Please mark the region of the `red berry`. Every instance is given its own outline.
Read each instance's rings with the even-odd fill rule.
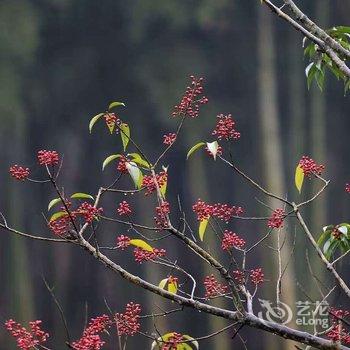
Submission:
[[[264,282],[264,274],[262,270],[262,268],[257,268],[250,271],[250,278],[253,284],[258,285]]]
[[[13,177],[18,180],[22,180],[22,181],[28,178],[30,172],[29,168],[27,168],[20,166],[16,164],[10,167],[9,171],[12,177]]]
[[[140,304],[136,304],[132,302],[131,302],[126,305],[126,309],[124,313],[116,313],[115,318],[117,323],[117,327],[119,335],[128,335],[132,336],[136,334],[139,330],[140,328],[140,324],[139,320],[140,318],[141,308]]]
[[[224,234],[222,241],[222,249],[227,251],[233,248],[237,248],[240,249],[244,247],[245,243],[246,243],[244,239],[241,238],[236,234],[231,231],[226,230],[225,229]]]
[[[216,136],[219,140],[223,139],[227,140],[234,139],[239,139],[240,137],[240,133],[235,130],[235,122],[232,118],[231,114],[230,114],[226,116],[222,114],[221,114],[217,116],[217,123],[215,129],[212,133],[212,135]]]
[[[169,133],[164,135],[163,136],[164,140],[163,142],[164,144],[169,146],[173,144],[176,140],[176,136],[177,137],[175,133]]]
[[[40,165],[57,165],[59,162],[59,156],[57,152],[56,151],[40,150],[38,153],[38,160]]]
[[[204,286],[206,291],[205,296],[208,299],[218,296],[219,296],[226,293],[228,289],[228,287],[218,282],[214,276],[215,275],[209,275],[211,276],[206,276],[204,282]]]
[[[268,221],[267,226],[270,228],[282,228],[283,226],[283,222],[285,215],[285,211],[282,209],[275,209],[272,214]]]
[[[172,114],[173,117],[178,116],[187,116],[193,118],[198,117],[201,105],[208,103],[208,99],[203,95],[203,88],[202,84],[203,82],[203,78],[198,79],[191,75],[191,85],[187,87],[185,93],[180,102],[179,105],[176,105]]]
[[[119,205],[117,209],[117,213],[122,216],[123,215],[130,215],[132,212],[132,210],[130,206],[126,201],[122,201]]]
[[[305,176],[308,176],[310,179],[312,175],[321,175],[323,171],[325,168],[325,166],[321,164],[317,164],[314,160],[307,156],[303,156],[299,162],[299,165],[300,167],[303,171]]]
[[[16,338],[17,345],[20,349],[25,350],[30,350],[34,348],[37,348],[46,341],[49,336],[49,334],[45,332],[40,328],[42,321],[38,320],[29,322],[30,331],[28,330],[20,324],[11,319],[7,321],[6,320],[5,325],[6,329],[10,332],[13,337]]]

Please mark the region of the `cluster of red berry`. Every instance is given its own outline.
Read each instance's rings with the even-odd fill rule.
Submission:
[[[76,213],[82,215],[87,223],[91,224],[93,220],[101,215],[103,211],[103,208],[97,208],[91,204],[87,202],[83,202],[77,210]]]
[[[191,80],[191,85],[187,87],[185,93],[180,102],[179,105],[176,105],[172,114],[173,117],[178,116],[187,116],[192,118],[196,118],[199,114],[200,106],[208,103],[208,98],[202,95],[204,90],[202,85],[203,81],[203,78],[197,78],[193,76],[190,76]]]
[[[330,330],[326,332],[326,336],[331,340],[337,343],[339,343],[350,344],[350,335],[348,331],[346,331],[344,323],[348,324],[348,322],[343,322],[350,314],[350,312],[346,310],[332,308],[329,313],[332,325]]]
[[[267,226],[270,228],[282,228],[283,226],[283,221],[285,216],[285,212],[283,209],[279,208],[273,211],[271,216],[268,220]]]
[[[179,349],[178,345],[182,344],[183,341],[184,343],[184,338],[182,334],[174,332],[169,338],[168,340],[161,345],[161,350],[175,350]]]
[[[240,249],[244,247],[246,242],[245,241],[244,239],[240,238],[237,234],[232,232],[233,231],[225,230],[221,244],[222,249],[226,251],[233,249],[231,248],[236,248]]]
[[[234,270],[233,273],[233,277],[235,281],[239,284],[241,284],[241,285],[245,283],[245,275],[243,271],[238,270]]]
[[[217,203],[212,205],[204,202],[199,198],[196,203],[192,207],[193,211],[197,214],[198,221],[202,221],[208,219],[212,216],[216,217],[221,220],[228,222],[232,217],[241,215],[243,213],[243,209],[241,207],[233,206],[226,204]]]
[[[12,166],[11,166],[9,170],[11,176],[18,180],[23,180],[27,179],[30,173],[30,169],[25,167],[20,166],[16,164]]]
[[[122,249],[120,250],[125,250],[130,244],[130,237],[123,235],[121,235],[117,237],[117,243],[116,247]]]
[[[117,212],[120,216],[125,215],[129,215],[133,212],[132,211],[131,207],[129,203],[125,201],[123,201],[119,203],[117,210]]]
[[[91,224],[93,220],[99,217],[103,213],[103,208],[96,208],[91,204],[87,202],[83,202],[76,210],[72,210],[68,213],[65,207],[60,208],[64,213],[63,215],[54,220],[51,220],[48,224],[49,227],[53,232],[56,236],[66,237],[73,225],[73,221],[79,216],[83,217],[86,223]],[[71,205],[67,201],[66,204]]]
[[[299,162],[299,165],[300,167],[303,171],[305,176],[308,176],[310,179],[312,175],[321,175],[323,171],[325,168],[325,166],[321,164],[317,164],[314,160],[307,156],[303,156]]]
[[[28,330],[20,324],[11,319],[7,321],[6,320],[5,325],[6,329],[10,332],[13,337],[16,338],[17,345],[20,349],[25,350],[29,350],[38,347],[45,342],[50,335],[41,329],[41,325],[42,321],[38,320],[29,322],[29,326],[30,330]]]
[[[38,160],[40,165],[57,165],[59,162],[59,155],[56,151],[40,150],[38,153]]]
[[[105,121],[107,126],[111,131],[112,132],[115,126],[115,125],[119,125],[121,124],[121,120],[113,113],[107,113],[104,115]],[[118,130],[120,129],[116,128],[116,132],[120,131]]]
[[[156,207],[156,215],[154,218],[156,225],[158,228],[163,229],[168,227],[168,223],[167,216],[169,215],[170,211],[170,205],[167,201],[163,201],[160,205]]]
[[[120,158],[118,163],[117,164],[117,170],[122,173],[127,173],[128,171],[126,165],[128,163],[128,159],[123,155]]]
[[[145,187],[146,189],[145,195],[148,195],[152,193],[157,190],[157,184],[160,189],[167,181],[167,172],[163,171],[159,172],[161,173],[155,175],[155,178],[151,175],[147,175],[143,177],[142,183],[142,187]]]
[[[177,137],[175,133],[170,133],[163,135],[164,140],[163,141],[164,144],[169,146],[173,144],[175,142]]]
[[[59,162],[59,155],[56,151],[40,150],[37,155],[39,164],[42,165],[57,165]],[[23,180],[27,179],[30,173],[30,169],[26,167],[15,164],[15,165],[10,166],[9,171],[11,176],[16,179],[24,181]]]
[[[74,350],[97,350],[101,349],[105,342],[101,339],[100,334],[106,330],[111,324],[110,318],[106,315],[104,315],[91,319],[91,320],[88,326],[84,331],[82,337],[77,341],[72,343],[71,346]]]
[[[225,294],[228,290],[228,287],[218,282],[214,275],[209,275],[211,276],[206,276],[204,280],[205,294],[205,298],[209,299],[218,296]]]
[[[164,249],[153,248],[152,252],[138,247],[137,246],[134,250],[133,254],[134,254],[135,261],[141,264],[141,263],[152,260],[155,260],[156,258],[165,256],[166,252],[166,250]]]
[[[219,140],[223,139],[227,140],[234,139],[239,139],[241,134],[237,131],[235,129],[235,124],[236,124],[231,115],[232,114],[226,115],[221,114],[217,116],[217,123],[215,129],[212,133],[212,135],[217,137]]]
[[[256,285],[258,285],[264,282],[264,274],[262,270],[262,268],[255,268],[257,269],[252,269],[250,272],[250,278],[252,283]]]
[[[140,318],[141,308],[140,304],[139,304],[131,302],[126,305],[126,309],[124,313],[117,313],[116,316],[117,327],[119,335],[127,335],[132,336],[136,334],[139,330],[140,328]]]

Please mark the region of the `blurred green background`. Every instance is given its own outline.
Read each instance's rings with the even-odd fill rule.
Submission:
[[[204,77],[209,104],[205,106],[199,120],[189,121],[178,145],[165,161],[169,167],[169,195],[175,207],[178,194],[194,227],[197,223],[189,207],[198,198],[214,202],[222,201],[244,206],[248,215],[269,215],[269,211],[257,199],[274,206],[221,164],[214,163],[201,153],[186,163],[186,152],[196,141],[209,139],[218,113],[232,113],[243,136],[234,146],[234,157],[240,167],[270,189],[298,201],[300,197],[294,188],[294,169],[300,157],[305,154],[326,165],[328,177],[333,181],[327,194],[305,211],[313,232],[318,233],[325,224],[348,221],[349,198],[344,191],[345,182],[350,180],[348,144],[349,118],[349,97],[344,97],[342,83],[327,75],[326,90],[322,93],[315,87],[307,90],[304,70],[308,62],[303,58],[302,37],[256,1],[218,0],[128,0],[0,0],[0,7],[0,171],[0,207],[11,225],[27,231],[50,236],[41,213],[46,213],[47,203],[55,194],[49,186],[15,182],[8,176],[8,167],[14,163],[30,165],[36,178],[44,176],[42,170],[35,166],[38,149],[55,149],[65,157],[60,182],[68,192],[96,192],[99,185],[108,183],[116,173],[113,165],[102,174],[101,163],[107,155],[121,151],[120,142],[109,135],[101,125],[89,136],[87,127],[90,117],[104,110],[109,101],[124,101],[128,107],[120,111],[119,116],[131,125],[133,136],[153,158],[157,155],[164,133],[175,130],[176,121],[170,117],[173,107],[180,99],[191,74]],[[115,311],[121,311],[128,300],[139,301],[147,312],[175,306],[128,284],[102,267],[75,247],[50,245],[18,238],[3,231],[0,237],[0,317],[1,322],[11,317],[22,322],[41,318],[50,334],[50,348],[64,349],[65,333],[58,312],[42,280],[43,274],[62,303],[73,339],[80,338],[87,308],[89,317],[106,312],[104,297]],[[295,238],[296,248],[283,281],[282,300],[292,305],[297,300],[306,300],[305,292],[316,300],[320,298],[307,273],[305,258],[307,244],[294,221],[285,227],[286,244],[283,255],[288,259]],[[175,331],[200,336],[224,326],[226,322],[185,310],[182,314],[156,321],[160,332]],[[310,16],[324,26],[348,25],[350,2],[341,0],[297,1]],[[273,301],[278,259],[272,250],[263,245],[248,261],[249,267],[263,266],[268,280],[258,296]],[[250,349],[294,349],[293,343],[281,343],[274,336],[243,328],[242,335]],[[190,268],[201,282],[204,275],[213,272],[171,239],[167,246],[171,256]],[[156,283],[169,271],[148,265],[136,266],[128,254],[112,253],[118,263]],[[251,244],[266,232],[265,225],[254,222],[234,222],[229,226],[238,232]],[[239,337],[231,339],[232,331],[200,344],[202,349],[244,349]],[[140,222],[152,222],[153,208],[143,199],[131,198]],[[113,246],[117,234],[125,233],[125,227],[104,225],[100,232],[100,241]],[[129,340],[128,349],[148,349],[151,343],[139,336]],[[14,349],[14,342],[3,328],[0,332],[0,349]],[[121,197],[110,197],[104,203],[107,213],[112,215]],[[319,262],[309,251],[313,267],[326,283],[333,283],[324,274]],[[302,198],[319,186],[307,181]],[[214,240],[209,237],[205,244],[218,254]],[[143,322],[143,329],[152,331],[153,323]],[[268,244],[276,244],[276,235]],[[107,349],[116,349],[115,341]],[[350,273],[345,264],[343,274]]]

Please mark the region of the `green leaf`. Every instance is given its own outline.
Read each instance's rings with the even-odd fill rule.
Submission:
[[[141,189],[143,181],[143,175],[141,171],[140,172],[139,179],[137,185],[137,189]]]
[[[338,229],[343,235],[348,236],[349,230],[348,225],[340,225],[339,224]]]
[[[318,70],[315,75],[316,82],[320,90],[323,91],[324,85],[325,75],[323,70]]]
[[[182,335],[184,340],[187,341],[191,341],[178,344],[176,349],[179,350],[197,350],[199,349],[199,345],[197,341],[193,338],[188,335]],[[165,334],[158,338],[153,342],[151,346],[151,350],[160,349],[163,347],[164,343],[165,342],[169,341],[174,334],[174,332],[170,332],[170,333]]]
[[[324,231],[319,238],[317,242],[317,243],[320,247],[325,241],[329,239],[331,235],[332,229],[330,230],[324,230]]]
[[[350,27],[348,26],[337,26],[332,28],[327,32],[331,33],[335,32],[344,33],[350,34]]]
[[[119,128],[120,128],[120,133],[123,146],[124,151],[125,151],[130,139],[130,129],[127,123],[122,123]]]
[[[174,294],[176,294],[178,289],[177,283],[170,282],[169,284],[168,282],[168,291]]]
[[[63,211],[59,211],[59,212],[54,213],[51,217],[49,221],[50,222],[54,221],[60,218],[68,215],[67,212]]]
[[[127,157],[131,157],[131,160],[141,166],[146,168],[150,168],[150,167],[149,163],[145,160],[137,153],[132,153],[127,155],[129,156]]]
[[[92,195],[84,193],[75,193],[70,197],[73,199],[89,199],[94,200],[94,197]]]
[[[183,337],[186,341],[187,340],[191,341],[190,345],[191,343],[194,347],[194,348],[198,350],[199,349],[199,345],[198,341],[197,341],[192,337],[188,335],[184,334]]]
[[[159,284],[158,287],[162,289],[164,289],[166,284],[167,284],[168,280],[168,278],[164,278],[166,279],[162,279]]]
[[[205,146],[206,144],[204,142],[200,142],[195,145],[188,151],[186,159],[188,160],[191,155],[200,148]]]
[[[108,164],[112,161],[118,158],[123,157],[119,154],[113,154],[115,155],[111,155],[106,158],[103,163],[102,168],[102,172]]]
[[[207,142],[206,144],[208,149],[213,156],[214,160],[216,160],[217,150],[218,152],[219,145],[217,141],[216,141],[209,143]]]
[[[115,122],[111,123],[108,123],[107,126],[111,135],[112,135],[115,127]]]
[[[140,189],[142,184],[143,175],[141,171],[136,164],[137,163],[131,162],[127,162],[126,165],[126,167],[135,185],[135,189],[136,188]]]
[[[311,85],[311,84],[314,78],[317,71],[318,71],[316,65],[312,61],[307,67],[305,71],[307,78],[307,84],[309,90]]]
[[[325,256],[327,259],[328,260],[331,258],[334,253],[336,249],[340,245],[340,241],[339,240],[335,240],[331,238],[327,241],[326,242],[323,248],[323,249]]]
[[[167,178],[166,180],[162,186],[160,187],[160,191],[163,197],[165,197],[167,188]]]
[[[113,102],[109,104],[108,109],[109,111],[116,107],[120,106],[124,106],[125,108],[125,104],[121,102]]]
[[[153,248],[147,243],[144,241],[140,239],[131,239],[129,243],[134,246],[150,252],[153,252]]]
[[[299,164],[296,168],[295,175],[295,183],[297,190],[298,188],[299,193],[301,193],[301,191],[304,179],[304,173],[302,168],[301,168]]]
[[[52,200],[51,200],[48,205],[48,210],[49,212],[51,208],[57,204],[61,202],[62,202],[60,198],[56,198]]]
[[[94,125],[104,114],[105,113],[100,113],[98,114],[91,119],[89,125],[89,131],[91,134],[92,130],[92,129]]]
[[[205,219],[201,221],[200,220],[199,229],[199,236],[201,240],[202,241],[203,241],[205,232],[207,227],[207,225],[209,221],[209,219]]]

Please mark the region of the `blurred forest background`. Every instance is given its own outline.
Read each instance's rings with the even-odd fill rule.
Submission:
[[[294,169],[300,157],[305,154],[326,165],[327,175],[333,182],[326,194],[305,211],[314,233],[318,233],[325,224],[349,221],[349,198],[344,191],[345,182],[350,180],[348,144],[349,118],[349,97],[344,97],[342,84],[328,75],[325,91],[321,93],[314,85],[308,92],[304,72],[307,62],[303,55],[301,35],[273,15],[257,1],[217,0],[130,0],[0,0],[0,7],[0,182],[0,207],[10,224],[25,231],[50,236],[42,216],[55,193],[49,186],[15,182],[8,176],[8,167],[15,162],[33,168],[36,179],[45,175],[35,164],[38,149],[54,149],[65,156],[60,182],[68,192],[95,192],[100,184],[107,184],[117,172],[112,165],[102,174],[100,165],[107,155],[121,151],[120,140],[108,135],[101,123],[89,136],[88,121],[111,101],[124,101],[128,107],[118,111],[121,118],[130,124],[133,136],[153,158],[162,144],[162,134],[175,130],[177,121],[170,117],[173,107],[180,99],[191,74],[205,77],[206,95],[210,98],[199,119],[189,121],[178,145],[167,159],[169,170],[169,196],[176,206],[176,195],[180,196],[191,222],[198,225],[189,207],[198,198],[213,202],[223,201],[244,206],[247,215],[269,215],[269,211],[255,199],[267,201],[221,164],[199,153],[186,163],[186,152],[196,141],[209,139],[218,113],[232,113],[242,134],[234,149],[234,156],[239,166],[271,190],[298,200],[299,196],[294,188]],[[58,311],[42,280],[42,275],[53,286],[65,312],[73,339],[79,339],[84,323],[87,304],[89,317],[106,312],[104,297],[115,311],[121,311],[128,300],[140,302],[146,311],[157,310],[156,305],[169,308],[174,306],[127,283],[99,265],[82,251],[69,246],[58,246],[25,240],[1,231],[0,240],[0,322],[12,317],[21,322],[41,318],[51,335],[50,348],[62,349],[66,337]],[[287,241],[283,255],[288,258],[295,237],[296,247],[283,282],[283,300],[293,307],[295,300],[306,300],[305,292],[316,300],[321,300],[306,272],[305,256],[307,245],[294,221],[285,227]],[[160,332],[179,331],[196,337],[219,329],[225,322],[188,311],[157,322]],[[350,2],[342,0],[301,1],[297,4],[322,26],[349,25]],[[262,265],[268,280],[258,297],[274,300],[277,267],[274,252],[263,245],[249,262],[250,269]],[[294,349],[292,343],[281,343],[276,337],[251,329],[242,332],[249,349]],[[156,284],[168,271],[145,264],[137,267],[128,254],[113,253],[116,260]],[[199,280],[212,271],[203,266],[201,260],[183,251],[182,246],[170,241],[171,257],[193,268]],[[230,226],[251,243],[266,232],[266,224],[235,222]],[[229,332],[201,344],[202,349],[244,349],[238,338],[231,340]],[[153,208],[144,201],[131,198],[140,222],[152,222]],[[106,244],[113,245],[116,235],[124,233],[126,228],[104,225],[99,238]],[[2,329],[0,333],[0,349],[14,349],[14,340]],[[150,342],[140,337],[130,339],[128,349],[149,348]],[[103,205],[112,216],[120,198],[111,197]],[[318,260],[309,252],[313,267],[321,278],[323,273]],[[307,181],[302,198],[319,186]],[[143,322],[143,329],[152,329],[153,321]],[[215,244],[208,233],[207,245]],[[343,274],[349,275],[349,269],[344,265]],[[339,304],[341,295],[333,294]]]

